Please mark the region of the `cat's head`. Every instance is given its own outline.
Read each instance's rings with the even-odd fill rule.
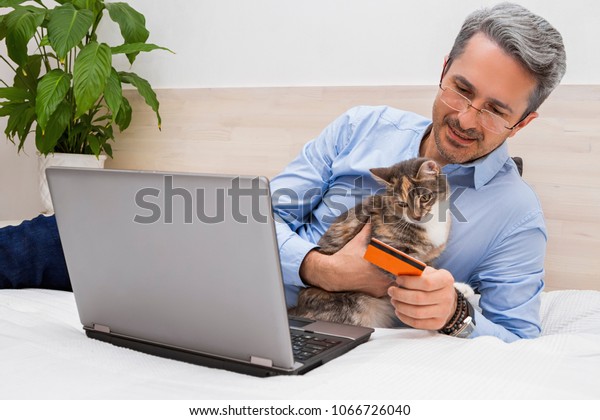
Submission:
[[[394,205],[396,214],[406,214],[413,221],[420,221],[429,213],[437,202],[447,200],[450,190],[449,186],[439,164],[433,160],[425,158],[416,158],[404,161],[387,168],[375,168],[370,170],[374,177],[386,187],[386,195]]]

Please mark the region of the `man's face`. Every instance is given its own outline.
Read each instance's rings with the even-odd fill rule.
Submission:
[[[471,100],[473,107],[487,110],[501,117],[508,122],[509,128],[518,122],[527,108],[529,97],[535,87],[535,80],[516,60],[509,56],[499,47],[482,34],[476,34],[469,41],[462,54],[451,62],[442,81],[442,87],[451,88]],[[440,89],[433,105],[433,123],[432,136],[435,142],[435,148],[430,144],[426,151],[430,157],[435,158],[441,164],[470,162],[491,152],[501,145],[507,138],[512,136],[538,115],[534,112],[512,130],[502,129],[500,135],[482,127],[477,111],[471,107],[461,113],[451,108],[440,100]]]

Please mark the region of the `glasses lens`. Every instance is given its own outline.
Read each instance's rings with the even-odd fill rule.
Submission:
[[[508,122],[502,118],[486,110],[482,110],[479,114],[481,123],[483,127],[496,134],[502,133],[508,126]]]
[[[466,111],[471,105],[470,100],[451,88],[447,87],[444,88],[440,86],[441,90],[440,98],[444,104],[453,109],[462,113]],[[505,120],[497,115],[494,114],[487,110],[481,110],[474,108],[477,112],[480,122],[483,127],[496,134],[500,134],[508,127],[509,123]]]
[[[468,99],[461,95],[457,92],[450,88],[442,88],[442,92],[440,98],[445,104],[456,111],[463,112],[467,110],[470,104]]]

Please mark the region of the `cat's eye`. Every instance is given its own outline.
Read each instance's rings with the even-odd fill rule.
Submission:
[[[429,193],[427,193],[420,196],[420,200],[422,203],[426,203],[432,200],[433,196],[433,194]]]

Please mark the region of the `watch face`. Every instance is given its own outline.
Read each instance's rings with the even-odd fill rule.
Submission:
[[[463,322],[463,324],[460,329],[459,329],[455,335],[456,337],[463,338],[467,338],[470,336],[474,329],[474,325],[472,317],[468,316]]]

